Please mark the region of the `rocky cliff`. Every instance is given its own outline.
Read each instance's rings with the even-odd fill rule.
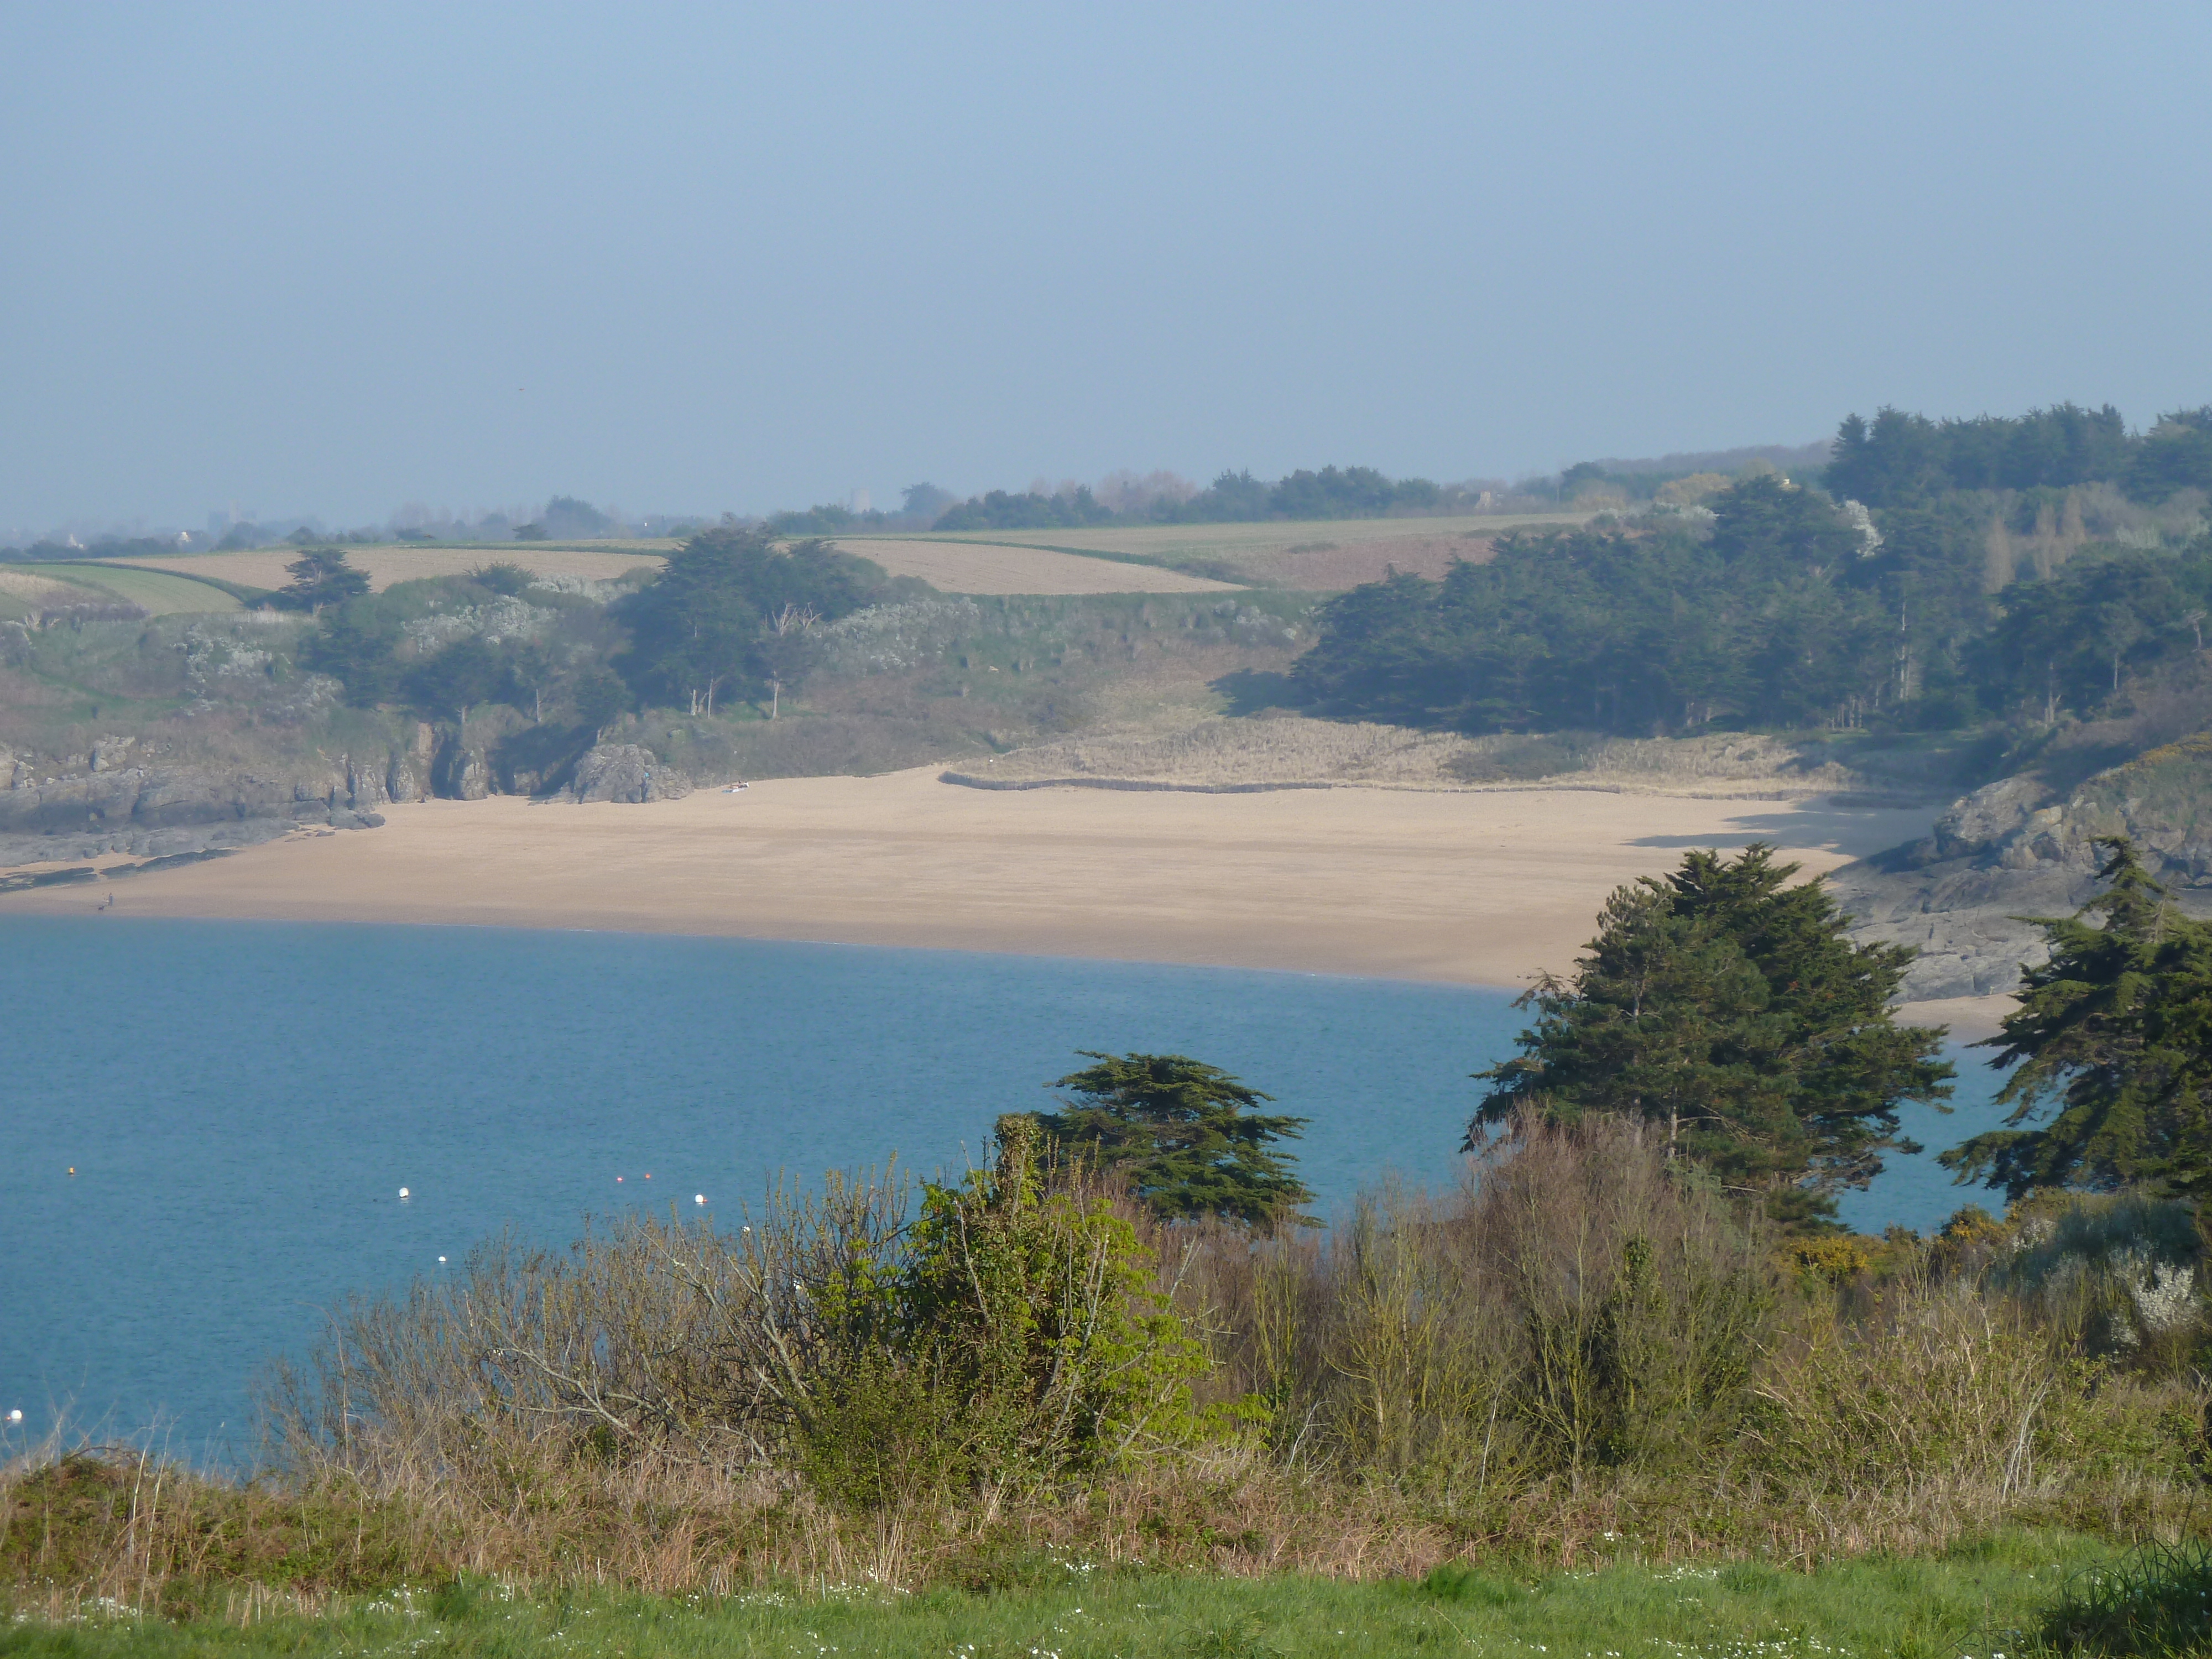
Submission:
[[[2014,989],[2021,965],[2043,960],[2042,934],[2021,917],[2068,915],[2095,892],[2099,837],[2125,834],[2142,849],[2148,866],[2191,914],[2212,915],[2212,732],[2161,747],[2091,778],[2063,799],[2032,775],[2002,779],[1959,800],[1938,820],[1929,838],[1838,870],[1829,879],[1841,905],[1858,920],[1856,939],[1911,945],[1921,952],[1905,984],[1908,1000],[2003,994]]]
[[[92,857],[112,853],[157,857],[256,844],[309,824],[346,829],[374,828],[384,821],[375,809],[394,799],[413,799],[418,793],[413,770],[402,756],[345,757],[326,769],[303,775],[232,769],[129,765],[127,744],[94,746],[88,769],[46,774],[23,757],[0,752],[0,867]]]
[[[578,761],[564,792],[576,802],[605,801],[637,803],[679,799],[692,792],[691,781],[682,772],[659,761],[650,750],[635,744],[597,744]]]

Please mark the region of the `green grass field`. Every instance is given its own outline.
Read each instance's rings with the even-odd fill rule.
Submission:
[[[161,571],[135,569],[88,562],[47,564],[18,564],[8,568],[95,590],[103,590],[154,615],[226,611],[241,608],[239,598],[210,583]]]
[[[0,1655],[568,1655],[647,1659],[654,1656],[933,1655],[961,1659],[1079,1659],[1083,1656],[1235,1656],[1468,1654],[1521,1659],[1772,1658],[1888,1655],[1962,1659],[2033,1654],[2047,1610],[2113,1557],[2109,1547],[2049,1532],[2011,1534],[1929,1560],[1863,1559],[1808,1573],[1747,1563],[1651,1567],[1626,1560],[1527,1582],[1448,1566],[1418,1583],[1127,1575],[1042,1555],[993,1589],[885,1592],[869,1586],[805,1586],[678,1600],[614,1595],[534,1600],[486,1582],[362,1597],[313,1618],[273,1612],[236,1593],[194,1621],[168,1624],[111,1607],[88,1607],[56,1621],[21,1604],[12,1623],[0,1623]]]
[[[1473,534],[1486,536],[1530,526],[1571,526],[1588,521],[1589,513],[1245,522],[1218,524],[1119,526],[1066,529],[909,532],[907,537],[1042,546],[1097,554],[1164,558],[1180,556],[1232,556],[1240,551],[1280,549],[1322,541],[1346,543],[1404,538],[1424,538]]]

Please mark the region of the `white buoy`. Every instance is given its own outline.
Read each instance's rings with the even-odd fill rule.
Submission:
[[[707,1201],[703,1194],[696,1194],[695,1197],[695,1204],[703,1206]]]
[[[403,1186],[398,1189],[398,1197],[404,1201],[410,1198],[410,1189]]]
[[[445,1255],[441,1255],[437,1257],[438,1262],[442,1265],[446,1263],[447,1259]]]
[[[24,1415],[21,1408],[12,1409],[9,1412],[7,1420],[11,1424],[22,1422]]]

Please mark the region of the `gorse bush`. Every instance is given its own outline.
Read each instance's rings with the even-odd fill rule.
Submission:
[[[2062,1205],[2035,1201],[2015,1207],[2017,1249],[1997,1269],[2002,1284],[2014,1297],[2034,1309],[2041,1322],[2093,1353],[2137,1355],[2153,1365],[2191,1363],[2201,1330],[2201,1304],[2196,1282],[2203,1248],[2196,1215],[2185,1202],[2130,1194],[2068,1194]]]
[[[1782,1241],[1762,1211],[1670,1151],[1662,1127],[1595,1114],[1564,1123],[1528,1111],[1509,1121],[1454,1196],[1371,1191],[1330,1231],[1161,1222],[1054,1150],[1030,1117],[1005,1118],[993,1164],[952,1182],[833,1177],[812,1197],[778,1191],[737,1233],[636,1218],[560,1255],[493,1242],[453,1281],[346,1309],[301,1370],[280,1373],[273,1417],[294,1464],[374,1478],[420,1464],[502,1479],[518,1465],[636,1468],[664,1457],[800,1477],[822,1501],[858,1513],[961,1502],[962,1494],[1099,1480],[1249,1443],[1288,1468],[1480,1494],[1597,1476],[1664,1481],[1728,1468],[1801,1486],[1853,1489],[1931,1482],[1999,1502],[2049,1484],[2051,1471],[2125,1457],[2185,1481],[2203,1449],[2195,1382],[2173,1384],[2199,1329],[2192,1287],[2164,1349],[2145,1346],[2169,1261],[2193,1287],[2194,1242],[2176,1207],[2103,1200],[1929,1244]]]
[[[953,1185],[926,1184],[920,1216],[890,1255],[854,1259],[845,1274],[823,1285],[823,1315],[846,1328],[842,1363],[818,1369],[801,1436],[805,1468],[825,1496],[878,1508],[901,1494],[1112,1468],[1133,1457],[1196,1439],[1226,1419],[1194,1413],[1189,1383],[1206,1369],[1204,1352],[1151,1281],[1152,1255],[1105,1194],[1045,1164],[1043,1141],[1032,1121],[1006,1121],[994,1167]]]

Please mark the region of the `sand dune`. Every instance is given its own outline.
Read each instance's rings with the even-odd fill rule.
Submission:
[[[395,806],[380,830],[305,835],[216,862],[107,884],[0,897],[0,913],[85,911],[113,892],[117,915],[450,923],[672,932],[1203,963],[1516,986],[1541,970],[1568,969],[1606,893],[1621,880],[1673,867],[1685,848],[1773,841],[1815,872],[1926,830],[1929,812],[1577,792],[1427,793],[1347,788],[1221,796],[1053,789],[1005,793],[950,787],[927,769],[881,777],[773,781],[651,806],[535,805],[513,799]]]

